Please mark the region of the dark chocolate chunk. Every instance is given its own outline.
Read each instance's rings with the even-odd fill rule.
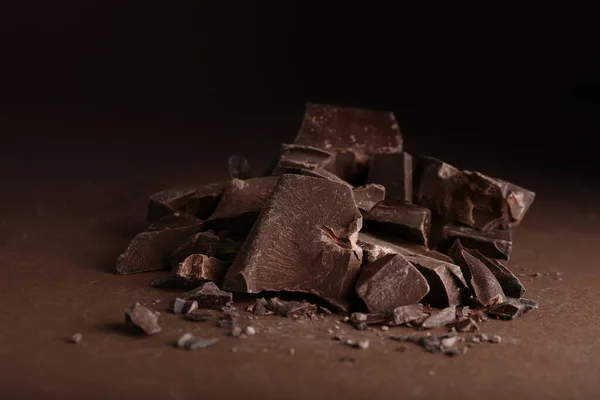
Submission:
[[[198,303],[194,300],[187,300],[184,304],[182,308],[182,314],[186,315],[187,314],[191,313],[198,309]]]
[[[494,259],[486,257],[478,251],[469,249],[468,252],[473,256],[478,259],[491,271],[498,281],[504,293],[508,296],[516,298],[520,298],[525,293],[525,289],[517,276],[512,273],[509,269],[498,261]]]
[[[382,154],[376,154],[372,157],[369,169],[368,182],[384,185],[386,190],[385,195],[386,199],[394,199],[412,203],[413,201],[413,163],[411,155],[405,152],[400,153]]]
[[[347,181],[362,181],[366,180],[369,158],[374,153],[394,153],[402,151],[402,137],[393,113],[353,108],[349,108],[307,103],[303,121],[294,143],[298,145],[304,145],[316,147],[337,153],[336,162],[337,175]]]
[[[257,298],[255,303],[251,308],[251,312],[255,314],[256,315],[261,316],[270,315],[274,313],[273,311],[268,310],[268,304],[267,300],[263,298],[259,298],[258,300]]]
[[[318,169],[325,170],[331,173],[335,173],[335,166],[336,156],[335,152],[328,151],[320,148],[309,146],[293,144],[283,144],[281,149],[280,158],[277,165],[276,170],[284,170],[288,169],[301,170],[311,170]],[[275,171],[273,174],[277,174]]]
[[[423,322],[428,316],[424,311],[422,304],[413,304],[411,305],[401,306],[394,309],[392,313],[388,318],[387,323],[391,326],[396,326],[405,324],[410,323],[415,323],[419,324]]]
[[[184,348],[188,350],[195,350],[208,347],[218,342],[219,339],[215,338],[205,338],[197,337],[189,333],[185,333],[185,334],[181,336],[178,340],[176,344],[178,348]]]
[[[205,281],[210,281],[218,283],[222,282],[227,271],[229,265],[218,259],[201,254],[192,254],[184,260],[172,271],[171,276],[184,280],[193,284],[199,284]]]
[[[476,322],[476,321],[471,318],[465,318],[455,323],[454,328],[459,332],[471,332],[479,330],[479,328]]]
[[[360,186],[353,189],[354,198],[357,206],[362,212],[368,212],[372,210],[377,204],[384,200],[386,191],[385,187],[381,185],[377,184],[369,184]]]
[[[136,329],[138,332],[142,332],[148,335],[153,335],[162,331],[162,329],[158,323],[158,314],[143,306],[138,302],[134,302],[129,308],[125,310],[125,316],[126,324],[131,327]]]
[[[202,221],[190,215],[184,214],[180,216],[167,216],[134,237],[125,252],[118,257],[116,265],[117,274],[129,274],[161,269],[168,267],[168,258],[181,243],[191,235],[203,229]]]
[[[444,254],[427,248],[427,247],[388,236],[380,235],[375,235],[371,233],[360,232],[358,238],[357,244],[363,249],[363,265],[369,262],[372,262],[381,257],[387,254],[420,255],[433,258],[444,262],[453,263],[453,259]]]
[[[425,320],[421,326],[426,329],[431,329],[448,325],[454,322],[456,318],[456,306],[452,306],[444,309],[436,313],[432,314]]]
[[[488,257],[508,260],[512,250],[512,234],[510,230],[497,230],[483,231],[468,227],[450,224],[443,227],[439,244],[437,249],[445,253],[457,238],[459,239],[464,247],[476,250]]]
[[[223,193],[216,209],[209,219],[206,222],[206,228],[218,231],[227,231],[233,234],[246,234],[250,230],[266,201],[270,195],[277,182],[278,177],[270,176],[245,180],[233,179]]]
[[[189,256],[193,254],[203,254],[210,257],[215,256],[217,252],[217,245],[219,241],[219,237],[213,231],[207,231],[205,232],[199,232],[191,236],[178,247],[173,253],[169,259],[169,262],[172,268],[174,268]]]
[[[352,189],[352,185],[340,178],[336,175],[330,172],[323,169],[303,169],[279,168],[273,172],[273,175],[290,174],[296,174],[313,177],[324,179],[343,184],[348,186]]]
[[[252,293],[264,291],[284,291],[310,293],[319,296],[341,310],[347,309],[348,298],[362,259],[362,250],[355,243],[362,224],[362,217],[353,200],[350,188],[344,185],[321,179],[295,175],[282,175],[277,185],[250,233],[239,254],[230,268],[225,280],[224,287],[231,290]]]
[[[462,171],[444,162],[431,157],[420,157],[417,159],[414,180],[416,202],[429,208],[448,222],[456,222],[483,230],[504,229],[509,229],[518,225],[535,198],[535,193],[504,181],[486,176],[478,172],[468,171]]]
[[[398,237],[427,247],[430,231],[431,213],[429,209],[422,207],[410,204],[397,200],[385,200],[378,204],[370,211],[364,215],[364,227],[365,231],[380,232]]]
[[[465,278],[470,288],[473,292],[475,299],[481,306],[485,307],[506,301],[506,297],[498,281],[492,272],[479,260],[471,255],[461,244],[459,240],[456,240],[449,253],[455,261],[460,267]]]
[[[208,218],[215,209],[221,195],[229,183],[225,181],[200,185],[190,185],[168,189],[154,194],[149,198],[147,218],[149,222],[154,222],[166,216],[172,215],[176,213],[185,213],[197,216],[202,219]]]
[[[231,155],[228,160],[228,166],[230,177],[233,179],[247,180],[250,176],[250,169],[249,164],[246,158],[240,155]]]
[[[538,308],[538,303],[533,300],[520,298],[521,299],[508,298],[505,302],[491,306],[486,309],[487,314],[493,317],[503,319],[514,319],[528,312]]]
[[[316,313],[317,306],[306,301],[284,301],[276,297],[274,297],[269,299],[266,305],[267,310],[272,312],[277,315],[289,318],[310,317]]]
[[[412,263],[421,273],[427,281],[430,287],[429,293],[423,298],[423,302],[437,308],[442,308],[459,305],[462,302],[464,290],[468,287],[459,266],[428,257],[419,255],[405,255],[406,259]]]
[[[218,309],[232,304],[233,298],[231,293],[221,290],[212,282],[206,282],[201,286],[182,295],[185,300],[194,300],[198,302],[199,308],[208,309]]]
[[[396,307],[418,303],[429,291],[429,286],[423,276],[405,257],[399,254],[388,254],[363,267],[356,286],[356,292],[371,313],[391,313]]]

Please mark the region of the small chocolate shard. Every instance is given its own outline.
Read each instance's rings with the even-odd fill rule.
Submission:
[[[153,335],[161,332],[162,330],[158,323],[158,314],[143,306],[138,302],[134,302],[129,308],[125,310],[125,316],[126,324],[131,327],[148,335]]]
[[[267,300],[263,298],[259,298],[258,300],[257,298],[255,303],[251,308],[251,312],[256,315],[260,316],[271,315],[275,312],[268,310],[268,304]]]
[[[335,173],[335,168],[336,156],[335,152],[328,151],[320,148],[310,146],[293,144],[283,144],[281,148],[280,158],[277,164],[276,170],[313,170],[318,169],[327,171],[331,173]],[[277,171],[272,174],[277,174]]]
[[[498,281],[492,272],[478,259],[472,256],[461,244],[459,240],[456,240],[449,253],[455,261],[460,267],[465,278],[477,301],[481,306],[486,307],[506,301],[506,297]]]
[[[233,300],[233,297],[231,293],[221,290],[212,282],[206,282],[201,286],[182,295],[182,298],[186,300],[194,300],[198,302],[198,307],[204,309],[220,309],[223,307],[231,305]]]
[[[396,326],[403,325],[409,323],[421,324],[428,316],[424,311],[423,304],[413,304],[411,305],[401,306],[394,309],[392,313],[388,318],[387,324],[391,326]]]
[[[303,121],[294,144],[299,145],[311,146],[337,153],[336,162],[337,175],[347,181],[362,181],[366,180],[369,159],[372,154],[379,153],[394,153],[402,151],[402,137],[393,113],[378,111],[307,103]]]
[[[198,309],[198,303],[194,300],[189,300],[185,302],[182,308],[182,314],[186,315],[187,314],[191,313]]]
[[[206,228],[218,231],[227,231],[233,234],[247,234],[251,228],[260,212],[264,204],[271,194],[277,182],[278,177],[272,176],[243,180],[233,179],[223,193],[220,201],[214,212],[206,222]]]
[[[475,250],[468,249],[468,252],[483,263],[492,273],[496,277],[504,293],[508,296],[516,298],[520,298],[526,292],[524,287],[516,275],[512,273],[509,269],[498,261],[487,257]]]
[[[317,310],[317,306],[306,301],[284,301],[276,297],[274,297],[269,299],[266,306],[267,310],[279,316],[290,318],[310,317],[315,314]]]
[[[230,268],[224,283],[225,288],[242,292],[255,293],[263,291],[284,291],[310,293],[320,297],[342,311],[347,309],[351,288],[359,271],[363,252],[355,243],[362,224],[362,217],[355,205],[350,188],[344,185],[317,178],[286,174],[281,176],[277,185],[255,224],[239,254]]]
[[[362,212],[368,212],[372,210],[377,204],[384,200],[386,192],[386,188],[384,186],[377,184],[369,184],[360,186],[353,189],[354,198],[357,206]]]
[[[130,274],[161,269],[168,267],[168,258],[179,245],[183,241],[196,232],[202,230],[203,226],[202,221],[190,215],[184,214],[180,216],[168,216],[158,221],[142,232],[135,236],[124,253],[117,258],[116,268],[118,274]]]
[[[246,158],[240,155],[231,155],[228,160],[228,168],[231,179],[236,179],[245,180],[250,177],[250,167],[248,162]]]
[[[427,247],[388,236],[381,235],[377,235],[370,233],[360,232],[358,238],[357,244],[363,249],[363,266],[387,254],[421,255],[439,260],[444,262],[451,263],[455,262],[449,256],[427,248]]]
[[[217,245],[219,241],[219,236],[212,231],[207,231],[203,232],[199,232],[191,236],[178,247],[169,258],[169,262],[172,268],[174,268],[189,256],[193,254],[203,254],[210,257],[215,256],[217,252]]]
[[[370,211],[364,215],[364,227],[365,231],[369,231],[386,233],[422,245],[427,246],[430,233],[431,213],[429,209],[422,207],[410,204],[397,200],[385,200],[378,204]]]
[[[207,256],[202,254],[192,254],[184,260],[171,272],[171,276],[185,281],[191,284],[200,284],[206,281],[221,283],[228,269],[228,264],[227,264],[216,258]]]
[[[422,324],[422,328],[427,329],[431,329],[440,327],[448,325],[454,322],[456,318],[456,306],[452,306],[444,309],[436,313],[430,315]]]
[[[464,292],[467,288],[467,284],[459,266],[428,257],[419,255],[406,255],[407,260],[413,264],[426,279],[430,287],[429,293],[423,298],[423,302],[437,308],[442,308],[459,305],[462,301]]]
[[[460,320],[454,325],[455,329],[459,332],[471,332],[479,330],[479,326],[477,325],[476,321],[471,318],[463,318],[465,319]]]
[[[179,213],[184,213],[194,215],[201,219],[205,219],[209,217],[215,209],[221,195],[229,182],[225,181],[200,185],[190,185],[171,188],[151,195],[149,199],[147,219],[151,223],[167,216]]]
[[[189,333],[186,333],[180,337],[176,343],[177,347],[182,348],[189,350],[195,350],[208,347],[217,343],[219,339],[215,338],[205,338],[197,337]]]
[[[520,298],[521,299],[508,298],[505,302],[488,307],[485,312],[492,317],[502,319],[515,319],[530,311],[538,309],[538,303],[533,300]]]
[[[399,254],[389,254],[363,267],[356,286],[356,292],[371,313],[391,313],[396,307],[418,303],[429,291],[429,286],[423,276],[405,257]]]
[[[183,308],[185,304],[186,300],[181,298],[176,298],[173,304],[173,313],[176,314],[182,314],[183,312]]]
[[[455,222],[483,230],[504,229],[511,229],[518,225],[533,202],[535,197],[535,193],[501,180],[489,177],[478,172],[468,171],[462,171],[440,160],[430,157],[417,157],[414,181],[416,202],[429,208],[438,215],[443,217],[449,222]]]
[[[76,333],[72,335],[69,341],[71,343],[75,344],[79,344],[81,343],[83,339],[83,335],[80,333]]]
[[[438,244],[438,250],[446,253],[456,239],[460,240],[464,247],[478,251],[485,256],[505,260],[509,260],[512,249],[512,234],[510,230],[498,230],[483,231],[468,227],[451,224],[443,226],[440,240]]]
[[[384,185],[386,190],[385,195],[386,199],[393,199],[411,203],[413,202],[413,161],[411,155],[405,152],[400,153],[376,154],[372,157],[369,169],[368,182]]]
[[[351,323],[356,326],[364,324],[369,325],[373,325],[386,323],[386,315],[381,314],[370,313],[368,314],[357,312],[351,314],[350,319]]]

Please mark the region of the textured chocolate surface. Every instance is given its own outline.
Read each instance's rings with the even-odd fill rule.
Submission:
[[[364,220],[365,231],[370,231],[386,233],[405,240],[414,242],[421,245],[427,246],[429,238],[431,222],[431,212],[427,208],[409,204],[399,200],[384,200],[363,216]]]
[[[413,160],[411,155],[405,151],[400,153],[387,153],[376,154],[372,157],[369,168],[368,182],[384,185],[386,190],[386,198],[400,200],[413,203]]]

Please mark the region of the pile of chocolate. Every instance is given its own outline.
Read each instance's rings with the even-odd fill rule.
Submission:
[[[511,320],[537,307],[536,301],[521,298],[525,290],[518,278],[500,261],[509,259],[512,247],[511,231],[520,223],[534,199],[534,193],[505,181],[472,171],[458,169],[438,159],[422,156],[414,157],[404,151],[401,133],[392,113],[360,109],[308,104],[299,132],[293,144],[284,144],[268,171],[253,178],[246,158],[234,155],[228,160],[231,180],[195,186],[173,188],[151,195],[148,207],[149,227],[137,235],[117,262],[117,273],[128,274],[169,268],[171,272],[153,285],[178,285],[202,296],[203,290],[227,298],[226,291],[274,296],[292,292],[312,302],[318,301],[337,312],[348,314],[358,329],[372,324],[403,325],[425,328],[454,324],[465,331],[484,315]],[[256,306],[264,308],[275,301],[259,300]]]

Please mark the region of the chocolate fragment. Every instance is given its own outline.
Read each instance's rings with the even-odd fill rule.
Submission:
[[[459,240],[456,240],[449,253],[460,267],[466,280],[474,295],[475,299],[481,306],[485,307],[506,301],[506,297],[498,281],[492,272],[478,259],[472,256],[461,244]]]
[[[403,325],[409,323],[414,323],[418,324],[423,322],[428,316],[424,311],[422,304],[413,304],[411,305],[401,306],[394,309],[392,313],[388,318],[387,323],[391,326],[396,326]]]
[[[356,286],[356,292],[371,313],[391,313],[396,307],[418,303],[429,292],[429,286],[423,276],[405,257],[399,254],[389,254],[363,267]]]
[[[249,164],[246,158],[240,155],[231,155],[228,160],[228,168],[231,179],[236,179],[245,180],[250,177],[250,169]]]
[[[478,251],[485,256],[505,260],[509,260],[512,249],[512,234],[510,230],[499,230],[483,231],[464,226],[449,224],[443,227],[440,241],[438,245],[438,250],[446,253],[456,239],[460,240],[464,247]]]
[[[270,195],[277,182],[278,177],[270,176],[245,180],[233,179],[223,193],[217,207],[212,215],[206,222],[206,228],[218,231],[227,231],[233,234],[245,234],[250,230],[262,208],[264,204]]]
[[[76,333],[70,338],[69,342],[75,344],[79,344],[81,343],[83,339],[83,335],[80,333]]]
[[[193,254],[203,254],[210,257],[215,256],[217,252],[217,244],[219,241],[219,237],[212,231],[206,231],[204,232],[198,232],[190,237],[179,246],[177,248],[170,257],[169,260],[170,265],[174,268],[189,256]]]
[[[250,307],[250,312],[251,312],[256,315],[261,316],[270,315],[274,313],[266,308],[269,306],[267,300],[263,298],[259,298],[258,300],[257,298],[255,304]]]
[[[452,306],[444,309],[436,313],[432,314],[423,322],[422,327],[425,329],[431,329],[440,327],[448,325],[455,321],[456,317],[456,306]]]
[[[427,248],[427,247],[388,236],[381,235],[377,235],[370,233],[360,232],[358,238],[357,244],[363,249],[363,265],[373,261],[387,254],[421,255],[450,263],[454,262],[449,256]]]
[[[162,329],[158,324],[158,314],[143,306],[138,302],[134,302],[129,308],[125,310],[125,316],[126,324],[131,327],[148,335],[153,335],[162,331]]]
[[[186,315],[187,314],[191,313],[198,309],[198,303],[194,300],[190,300],[186,301],[182,308],[182,314]]]
[[[310,317],[316,314],[317,306],[304,300],[300,302],[296,301],[284,301],[276,297],[268,299],[266,306],[267,310],[279,316],[290,318]]]
[[[173,305],[173,313],[176,314],[182,314],[183,312],[183,308],[186,302],[186,300],[181,298],[176,298]]]
[[[422,207],[410,204],[397,200],[385,200],[378,204],[370,211],[364,215],[364,227],[365,231],[370,231],[387,233],[406,240],[412,241],[421,245],[427,246],[430,230],[431,213],[429,209]]]
[[[200,231],[203,227],[202,221],[192,216],[184,214],[180,216],[169,216],[164,218],[152,225],[144,231],[135,236],[123,254],[118,257],[116,265],[117,274],[129,274],[161,269],[168,267],[168,258],[179,245],[183,241],[194,233]]]
[[[415,179],[415,201],[420,204],[432,209],[436,214],[443,217],[449,222],[456,222],[483,230],[504,229],[509,229],[517,226],[534,200],[535,193],[501,180],[489,177],[478,172],[468,171],[461,171],[450,165],[432,157],[418,157],[416,164]]]
[[[205,281],[210,281],[218,283],[221,283],[228,269],[228,265],[217,258],[211,257],[201,254],[192,254],[183,261],[171,272],[171,276],[185,281],[191,284],[200,284]]]
[[[356,205],[362,212],[368,212],[372,210],[377,204],[384,200],[386,191],[385,187],[381,185],[377,184],[369,184],[360,186],[353,189],[353,192]]]
[[[255,224],[239,254],[230,268],[223,287],[233,290],[251,293],[263,291],[278,291],[301,292],[315,294],[342,310],[346,310],[351,287],[359,270],[363,252],[356,244],[357,235],[362,225],[361,215],[354,203],[350,187],[322,179],[293,175],[282,175],[277,185]]]
[[[539,305],[535,301],[527,299],[516,299],[510,298],[505,302],[488,307],[485,312],[492,317],[502,319],[515,319],[530,311],[537,309]]]
[[[479,330],[479,326],[477,324],[473,319],[469,318],[465,318],[457,322],[454,326],[458,332],[471,332]]]
[[[185,334],[181,336],[178,340],[176,344],[178,348],[184,348],[188,350],[195,350],[208,347],[218,342],[218,338],[205,338],[197,337],[189,333],[185,333]]]
[[[335,172],[336,153],[311,146],[292,144],[283,144],[281,148],[280,158],[272,175],[278,175],[277,170],[313,170],[317,169],[327,171],[331,173]]]
[[[410,203],[413,203],[413,161],[411,155],[405,152],[400,153],[376,154],[372,157],[369,169],[368,182],[384,185],[386,190],[385,195],[387,199],[394,199]]]
[[[468,252],[483,263],[492,273],[496,277],[504,293],[508,296],[516,298],[520,298],[526,292],[524,287],[516,275],[515,275],[506,267],[497,260],[486,257],[478,251],[469,249]]]
[[[351,323],[355,326],[369,325],[382,324],[386,322],[386,315],[382,314],[378,314],[370,313],[368,314],[357,312],[351,314],[350,319]]]
[[[231,293],[221,290],[212,282],[206,282],[201,286],[182,295],[185,300],[196,300],[199,308],[208,309],[219,309],[226,306],[232,305],[233,297]]]

